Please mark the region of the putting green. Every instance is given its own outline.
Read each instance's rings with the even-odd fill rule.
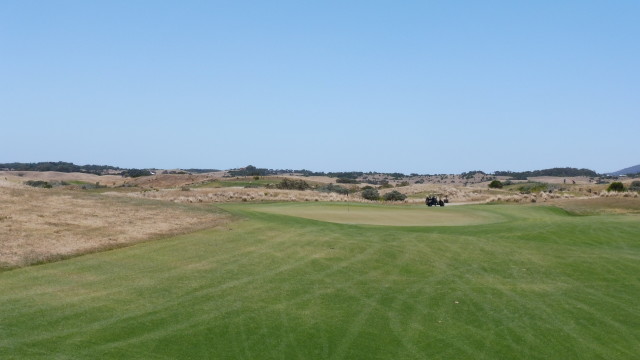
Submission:
[[[402,206],[359,204],[329,203],[280,203],[276,204],[263,204],[252,207],[253,210],[269,213],[292,216],[329,222],[348,224],[360,224],[394,226],[456,226],[475,225],[500,222],[505,220],[504,216],[488,210],[470,206],[440,207],[412,206]]]

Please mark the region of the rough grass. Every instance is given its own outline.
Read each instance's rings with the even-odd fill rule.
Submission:
[[[83,358],[120,359],[186,359],[190,358],[257,359],[636,359],[640,349],[640,242],[640,219],[637,214],[584,216],[572,216],[562,209],[536,206],[485,206],[508,221],[475,226],[441,227],[392,227],[337,224],[256,211],[253,205],[227,205],[225,209],[245,219],[220,228],[59,262],[0,273],[0,359],[60,359]]]
[[[186,207],[177,204],[121,197],[106,196],[78,191],[46,189],[0,187],[0,264],[0,268],[8,268],[53,261],[84,253],[119,247],[138,242],[169,235],[187,232],[214,226],[225,221],[226,216],[209,208]]]
[[[574,214],[579,215],[616,214],[633,213],[640,213],[640,199],[629,197],[608,197],[610,198],[603,197],[599,198],[575,199],[561,201],[554,203],[558,206]]]
[[[264,187],[270,184],[275,184],[279,182],[279,180],[269,179],[261,179],[257,180],[219,180],[207,182],[193,186],[195,188],[214,188],[237,187],[243,187],[241,188],[250,187]]]

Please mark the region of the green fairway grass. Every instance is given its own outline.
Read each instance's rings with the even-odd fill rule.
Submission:
[[[479,208],[467,207],[449,207],[445,208],[420,206],[397,206],[364,204],[324,203],[319,204],[309,203],[279,203],[277,204],[260,205],[253,208],[256,210],[271,213],[294,216],[330,222],[349,224],[361,224],[399,226],[451,226],[474,225],[503,221],[505,217],[498,213]]]
[[[312,204],[297,207],[290,204],[234,204],[221,207],[235,216],[236,221],[218,228],[39,266],[0,272],[0,359],[637,359],[640,349],[640,214],[575,216],[562,209],[539,206],[482,205],[432,209],[427,214],[468,217],[475,213],[497,221],[465,226],[395,226],[343,224],[291,215],[325,212],[332,208],[343,213],[344,205]],[[373,208],[364,211],[396,211],[410,218],[417,209]]]

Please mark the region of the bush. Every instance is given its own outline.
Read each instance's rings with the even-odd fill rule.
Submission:
[[[277,189],[292,190],[301,190],[301,191],[309,189],[310,187],[308,183],[302,180],[296,180],[284,178],[279,184],[275,184]]]
[[[503,183],[498,180],[494,180],[487,186],[490,188],[494,188],[499,189],[503,188]]]
[[[355,179],[343,178],[337,178],[336,181],[336,183],[353,184],[357,184],[360,182]]]
[[[518,186],[518,191],[522,194],[528,194],[540,192],[545,192],[549,190],[551,190],[548,184],[535,182],[529,182]]]
[[[150,170],[138,169],[130,169],[123,171],[120,176],[127,177],[131,177],[133,178],[145,176],[149,176],[153,175]]]
[[[608,186],[607,191],[609,192],[613,191],[617,192],[620,192],[625,191],[624,185],[620,182],[613,182]]]
[[[339,185],[329,184],[328,185],[317,187],[316,190],[320,192],[334,192],[339,194],[346,195],[349,193],[349,190]]]
[[[380,197],[378,192],[377,190],[373,188],[369,188],[362,191],[361,194],[364,199],[371,200],[379,200]]]
[[[633,181],[630,186],[629,189],[629,190],[634,191],[640,191],[640,181]]]
[[[25,182],[24,183],[24,184],[29,186],[43,188],[52,188],[53,186],[49,183],[45,181],[35,180],[29,180]]]
[[[390,192],[385,194],[382,198],[386,201],[402,201],[406,199],[407,197],[406,195],[401,193],[396,190],[394,190]]]

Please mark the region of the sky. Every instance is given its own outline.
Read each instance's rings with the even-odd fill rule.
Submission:
[[[543,1],[375,1],[190,1],[133,0],[117,1],[66,1],[0,0],[0,162],[63,161],[134,168],[236,168],[248,165],[276,169],[305,169],[317,171],[369,171],[431,174],[505,170],[520,171],[564,167],[588,168],[605,173],[640,164],[640,1]]]

